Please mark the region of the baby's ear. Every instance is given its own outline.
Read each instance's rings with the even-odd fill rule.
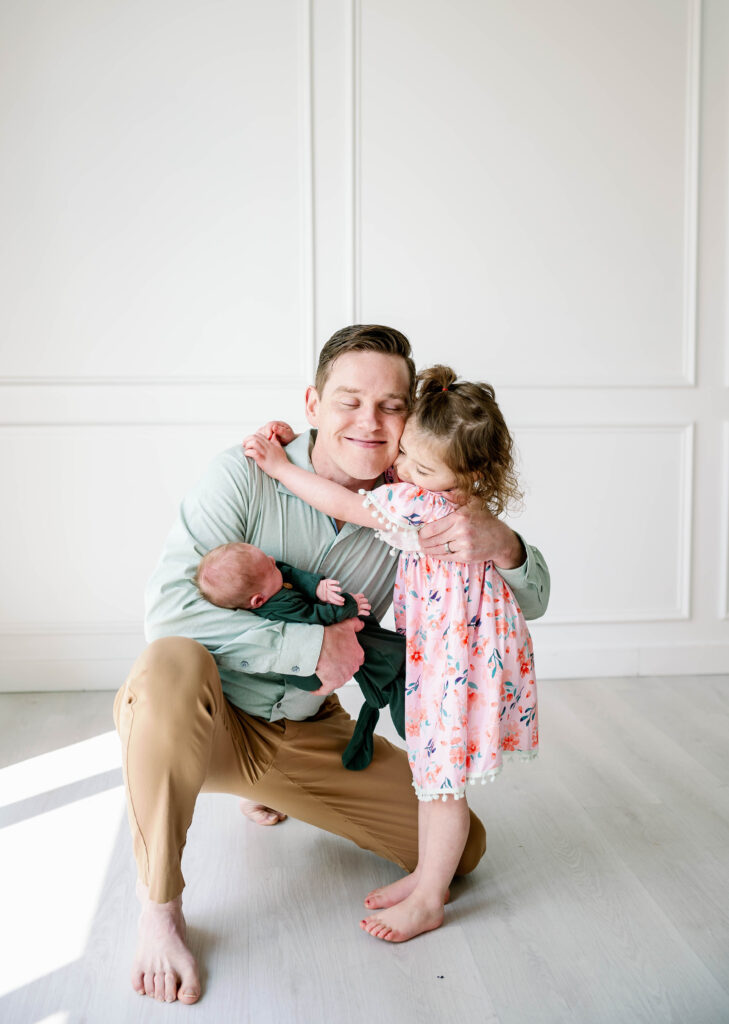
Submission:
[[[251,597],[250,602],[250,609],[257,609],[261,607],[265,602],[264,596],[260,593],[256,593]]]

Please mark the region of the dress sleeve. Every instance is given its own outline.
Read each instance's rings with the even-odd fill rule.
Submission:
[[[440,494],[427,491],[412,484],[401,482],[390,484],[385,484],[371,491],[359,491],[363,496],[363,504],[372,508],[372,517],[382,525],[374,527],[378,536],[389,544],[393,550],[419,551],[418,532],[423,524],[442,517],[452,510],[451,504]]]

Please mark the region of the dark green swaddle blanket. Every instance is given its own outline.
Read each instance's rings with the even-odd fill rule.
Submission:
[[[373,755],[373,736],[381,708],[389,705],[392,721],[401,737],[405,738],[404,719],[405,665],[406,649],[404,637],[381,626],[374,615],[360,617],[365,626],[356,634],[365,656],[364,663],[354,675],[364,697],[353,735],[342,756],[343,765],[352,770],[361,770],[371,762]],[[343,593],[344,605],[339,606],[321,602],[316,595],[316,588],[324,576],[307,572],[277,561],[285,587],[253,612],[266,619],[328,626],[357,616],[357,605],[352,595]],[[316,691],[322,684],[316,675],[304,677],[285,675],[286,679],[299,688],[309,691]]]

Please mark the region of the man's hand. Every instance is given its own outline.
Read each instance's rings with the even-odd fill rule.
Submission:
[[[482,509],[477,501],[473,501],[439,520],[422,527],[418,535],[420,547],[425,553],[460,562],[482,562],[491,560],[498,568],[509,569],[520,567],[526,559],[526,552],[518,537],[509,527],[486,510]]]
[[[256,434],[260,435],[269,440],[277,440],[282,446],[286,446],[298,436],[290,425],[284,421],[278,421],[274,420],[268,422],[256,430]]]
[[[341,587],[338,580],[332,579],[323,579],[318,584],[315,592],[318,599],[323,602],[339,606],[345,605],[344,598],[341,593]]]
[[[371,610],[371,605],[363,593],[359,593],[352,595],[357,602],[358,610],[358,615],[363,616],[368,616]]]
[[[255,461],[259,467],[272,477],[277,478],[277,473],[288,464],[288,460],[283,449],[277,439],[269,440],[258,434],[253,434],[246,438],[243,443],[244,453]]]
[[[356,634],[364,625],[359,619],[353,618],[324,628],[324,638],[315,673],[322,682],[322,686],[312,693],[323,696],[331,693],[346,683],[361,666],[364,661],[364,653],[356,638]]]

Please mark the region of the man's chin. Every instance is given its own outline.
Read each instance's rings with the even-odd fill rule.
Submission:
[[[359,454],[350,453],[347,458],[340,461],[340,467],[351,479],[359,481],[373,481],[382,475],[392,462],[388,455],[384,455],[381,451],[364,452],[364,451]]]

